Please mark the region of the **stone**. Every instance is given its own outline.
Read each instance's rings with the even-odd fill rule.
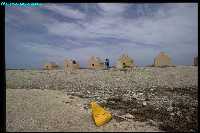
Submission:
[[[129,113],[126,114],[122,116],[129,119],[134,119],[135,117]]]
[[[171,117],[172,116],[176,115],[174,113],[170,113]]]
[[[157,126],[157,123],[153,120],[150,119],[149,121],[152,125]]]
[[[147,102],[145,101],[143,101],[143,105],[146,106],[147,104]]]
[[[138,109],[134,108],[130,111],[135,112],[137,112],[137,110]]]
[[[177,111],[176,114],[179,116],[181,116],[182,112],[181,114],[181,111]]]
[[[138,95],[143,95],[143,93],[138,93]]]
[[[155,89],[151,88],[150,91],[153,91]]]
[[[169,112],[173,110],[173,107],[169,107],[168,109],[167,107],[167,111],[169,111]]]

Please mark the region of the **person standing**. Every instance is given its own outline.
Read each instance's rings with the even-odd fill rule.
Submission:
[[[105,66],[107,70],[109,67],[109,59],[107,57],[105,60]]]

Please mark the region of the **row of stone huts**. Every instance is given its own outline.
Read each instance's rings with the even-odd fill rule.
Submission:
[[[154,59],[154,64],[149,66],[160,67],[175,66],[172,63],[171,59],[166,53],[162,52],[160,52]],[[122,54],[117,61],[116,65],[113,67],[120,68],[131,68],[135,66],[136,66],[133,59],[128,56],[127,54]],[[88,67],[92,69],[104,69],[104,62],[98,57],[93,56],[89,59],[88,63]],[[65,59],[64,62],[64,70],[66,71],[70,69],[79,69],[80,67],[79,62],[78,62],[75,60],[69,59]],[[46,64],[44,65],[44,69],[50,70],[55,69],[59,67],[56,63],[50,62],[52,63]],[[194,65],[197,66],[198,64],[198,57],[195,57],[194,60]]]

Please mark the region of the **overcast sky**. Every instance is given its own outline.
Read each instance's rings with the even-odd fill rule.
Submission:
[[[172,58],[172,62],[177,65],[192,65],[194,56],[198,55],[198,5],[194,3],[172,4],[167,3],[161,4],[114,4],[109,3],[87,4],[50,4],[44,4],[38,7],[6,7],[5,16],[5,46],[6,68],[40,68],[45,62],[53,61],[62,66],[64,58],[70,58],[78,60],[82,67],[86,67],[86,64],[89,57],[93,55],[97,56],[103,59],[107,57],[110,59],[112,65],[115,65],[117,59],[121,54],[126,53],[134,59],[135,64],[142,66],[152,64],[154,58],[160,51],[164,51]]]

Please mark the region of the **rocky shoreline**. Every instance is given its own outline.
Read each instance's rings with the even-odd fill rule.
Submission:
[[[134,119],[140,121],[147,121],[152,124],[157,125],[161,130],[168,131],[197,131],[198,129],[197,123],[198,91],[198,67],[190,66],[179,66],[175,67],[158,68],[150,67],[138,67],[131,70],[118,70],[114,69],[108,70],[97,70],[81,69],[66,73],[62,70],[7,70],[6,73],[6,88],[17,89],[26,89],[59,90],[63,91],[65,94],[78,96],[82,98],[86,98],[90,100],[94,100],[110,109],[111,111],[116,113],[116,115],[121,116],[129,114]],[[86,104],[84,108],[88,108]]]

